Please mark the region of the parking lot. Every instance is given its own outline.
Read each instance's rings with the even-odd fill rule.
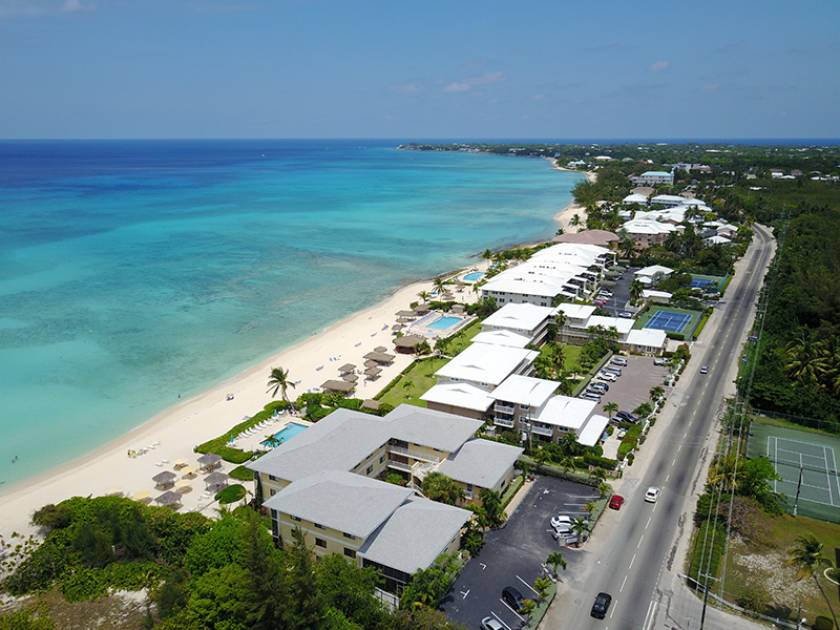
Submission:
[[[603,287],[614,295],[607,299],[602,308],[609,312],[610,316],[616,316],[620,312],[628,310],[627,307],[630,297],[630,286],[635,277],[634,272],[639,268],[628,268],[623,274],[614,281],[614,285]]]
[[[587,515],[583,506],[599,497],[598,489],[581,484],[549,477],[538,477],[521,503],[503,528],[488,532],[481,552],[467,563],[443,604],[442,609],[449,618],[469,628],[478,629],[483,618],[493,616],[511,630],[522,626],[524,620],[500,600],[501,590],[507,586],[515,587],[526,598],[535,598],[536,594],[531,587],[535,579],[544,573],[543,564],[550,553],[562,549],[551,535],[550,517],[560,513],[569,514],[574,517]],[[574,566],[583,561],[582,555],[586,554],[585,550],[564,552],[568,565],[567,572],[574,571]]]
[[[649,400],[651,388],[663,385],[666,376],[669,372],[668,366],[655,366],[653,357],[631,356],[626,356],[628,365],[620,368],[623,374],[614,382],[607,383],[610,389],[605,393],[595,411],[606,416],[603,410],[605,405],[611,402],[618,403],[619,409],[631,412],[641,404]]]

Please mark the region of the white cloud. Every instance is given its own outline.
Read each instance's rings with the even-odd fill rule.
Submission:
[[[467,92],[473,89],[473,88],[498,82],[504,79],[503,73],[499,72],[487,73],[480,76],[467,78],[459,81],[455,81],[448,84],[444,87],[444,92],[455,93]]]
[[[650,70],[653,72],[660,72],[668,69],[671,65],[670,61],[664,60],[660,60],[662,61],[657,61],[650,66]]]

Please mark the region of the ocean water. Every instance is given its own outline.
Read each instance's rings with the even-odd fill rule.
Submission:
[[[189,396],[387,295],[401,284],[463,265],[483,249],[550,235],[553,231],[552,215],[569,201],[580,175],[553,171],[544,160],[469,154],[397,151],[394,142],[334,141],[178,141],[80,142],[0,142],[0,481],[10,483],[89,451],[184,397]]]

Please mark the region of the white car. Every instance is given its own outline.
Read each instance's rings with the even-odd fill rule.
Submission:
[[[659,496],[661,492],[660,488],[656,487],[650,487],[645,491],[644,501],[651,503],[656,503]]]
[[[571,527],[572,518],[567,515],[561,514],[551,518],[551,523],[552,527],[556,529],[564,525]]]
[[[483,618],[481,624],[481,630],[504,630],[504,626],[500,622],[494,618],[490,616]]]
[[[617,380],[617,376],[611,373],[599,372],[595,378],[601,380],[610,382],[614,382]]]

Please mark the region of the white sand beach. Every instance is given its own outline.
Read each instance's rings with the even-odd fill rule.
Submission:
[[[585,221],[586,217],[585,208],[573,201],[556,214],[553,217],[556,223],[566,232],[576,232],[585,229]],[[555,170],[567,172],[578,172],[557,165],[555,161],[550,158],[546,158]],[[597,173],[593,171],[586,171],[585,176],[591,183],[597,180]],[[576,214],[579,216],[580,224],[576,227],[571,225],[572,218]]]
[[[338,367],[349,362],[363,368],[363,355],[382,345],[393,353],[391,325],[395,324],[397,311],[409,308],[410,303],[419,301],[418,292],[434,289],[430,280],[405,286],[371,308],[358,312],[311,337],[263,361],[244,372],[164,411],[128,433],[85,456],[3,489],[0,493],[0,508],[3,514],[0,535],[7,539],[12,532],[31,534],[35,531],[30,522],[32,513],[45,504],[58,502],[72,496],[103,495],[118,490],[128,496],[147,490],[153,498],[164,491],[154,489],[153,476],[165,470],[171,471],[180,459],[199,472],[191,482],[192,489],[183,494],[183,510],[199,510],[211,516],[216,505],[211,495],[202,497],[204,485],[193,446],[224,433],[243,419],[261,410],[272,398],[267,392],[267,379],[271,366],[289,369],[291,379],[298,384],[288,392],[292,399],[327,380],[339,378]],[[371,398],[414,359],[411,355],[397,354],[394,363],[384,368],[379,379],[368,383],[361,376],[354,397]],[[282,428],[284,419],[250,438],[243,446],[252,448],[260,440]],[[469,302],[478,298],[468,285],[456,298]],[[128,451],[153,446],[140,457],[128,457]],[[486,269],[486,263],[477,261],[471,268]],[[222,470],[229,471],[233,466],[224,462]],[[225,400],[229,393],[234,395],[232,400]]]

